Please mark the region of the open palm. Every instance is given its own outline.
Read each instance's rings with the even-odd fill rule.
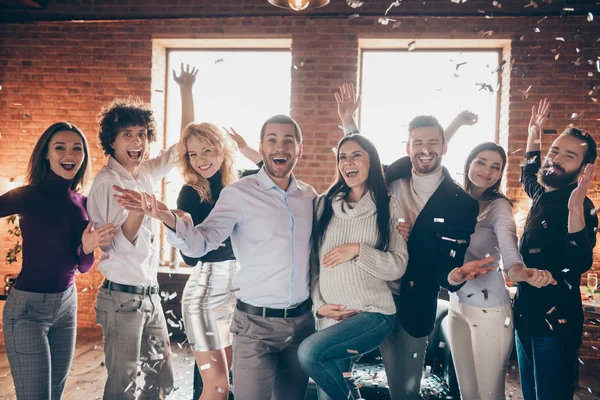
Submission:
[[[347,125],[353,122],[353,117],[360,103],[360,96],[356,96],[355,90],[353,84],[345,83],[339,87],[340,91],[333,94],[336,100],[338,108],[338,114],[343,124]]]
[[[552,103],[546,99],[548,98],[543,98],[539,103],[539,104],[536,108],[535,104],[532,108],[532,115],[530,120],[528,129],[530,133],[540,134],[543,127],[549,116],[549,112],[551,104]]]

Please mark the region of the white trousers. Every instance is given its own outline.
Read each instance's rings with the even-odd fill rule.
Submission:
[[[451,296],[449,311],[449,317],[450,335],[449,342],[460,389],[462,400],[505,400],[505,380],[508,364],[514,341],[513,311],[510,303],[498,307],[482,308],[460,303],[455,296]],[[510,322],[505,326],[506,321]]]

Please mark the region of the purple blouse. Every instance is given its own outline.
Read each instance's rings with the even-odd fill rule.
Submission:
[[[48,178],[40,184],[23,186],[10,191],[0,197],[0,218],[18,213],[20,226],[22,233],[22,268],[14,286],[19,290],[42,293],[56,293],[64,291],[73,284],[76,269],[84,274],[92,268],[94,261],[94,253],[87,255],[83,251],[81,240],[83,232],[88,222],[86,207],[87,198],[71,189],[72,180],[66,180],[50,171]]]

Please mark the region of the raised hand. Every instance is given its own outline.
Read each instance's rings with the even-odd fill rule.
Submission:
[[[322,265],[324,267],[334,267],[339,264],[352,260],[360,254],[360,243],[354,243],[352,244],[346,244],[336,247],[323,256]]]
[[[478,121],[478,114],[475,113],[469,110],[466,110],[461,112],[457,115],[455,119],[456,123],[462,126],[470,126],[475,125]]]
[[[237,144],[239,150],[241,151],[248,147],[248,145],[244,138],[244,137],[237,133],[235,129],[231,127],[228,129],[224,127],[223,128],[234,142]]]
[[[495,259],[491,256],[490,256],[482,260],[474,260],[466,263],[462,266],[454,269],[450,275],[451,280],[457,283],[461,283],[475,279],[486,274],[491,271],[497,269],[493,266],[485,267],[486,264],[490,264]]]
[[[546,99],[548,98],[544,98],[540,101],[538,106],[534,105],[532,107],[532,115],[529,123],[528,130],[529,134],[539,136],[541,133],[543,127],[549,116],[549,111],[551,106],[551,102]],[[539,137],[535,138],[539,140]]]
[[[548,285],[556,285],[557,283],[550,272],[546,270],[541,270],[533,268],[529,268],[525,270],[525,274],[526,278],[525,282],[537,288],[544,287]]]
[[[594,164],[587,164],[583,171],[578,178],[577,182],[577,186],[572,192],[569,199],[568,204],[568,208],[572,210],[580,208],[583,208],[583,203],[590,186],[592,178],[594,171]]]
[[[181,75],[177,76],[175,70],[173,70],[173,77],[176,83],[182,88],[190,88],[194,85],[198,71],[195,67],[192,67],[190,72],[190,65],[186,64],[185,70],[183,62],[181,64],[181,69],[180,74]]]
[[[81,240],[84,253],[87,254],[91,254],[97,247],[101,247],[109,245],[111,243],[111,239],[115,236],[114,229],[115,229],[114,225],[110,223],[103,226],[98,229],[93,229],[93,224],[90,220],[82,235],[82,240]]]
[[[339,87],[340,91],[333,94],[337,102],[338,110],[338,114],[341,120],[343,125],[349,125],[354,122],[353,118],[356,111],[360,103],[360,96],[356,96],[355,90],[353,84],[344,83]]]
[[[346,310],[345,307],[346,306],[334,304],[327,304],[322,306],[317,310],[317,314],[323,317],[329,318],[333,319],[337,321],[341,321],[350,317],[351,316],[356,314],[360,312],[359,310]]]

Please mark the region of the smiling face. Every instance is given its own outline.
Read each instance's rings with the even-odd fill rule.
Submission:
[[[148,148],[148,132],[146,126],[136,125],[134,126],[128,126],[119,130],[114,141],[110,146],[114,149],[114,153],[113,157],[128,171],[133,171],[140,166],[144,159]]]
[[[570,135],[560,135],[553,143],[549,150],[538,174],[538,181],[544,186],[555,189],[561,188],[569,185],[575,182],[580,173],[583,166],[582,164],[586,151],[587,142]]]
[[[496,151],[486,150],[478,153],[469,166],[468,177],[472,184],[483,192],[496,184],[502,176],[503,166],[503,161],[501,156]]]
[[[351,188],[359,188],[365,185],[369,176],[370,166],[370,159],[369,155],[358,143],[353,140],[347,140],[342,144],[338,150],[338,169],[347,186]]]
[[[422,127],[413,129],[410,133],[406,150],[410,157],[414,169],[418,175],[427,175],[436,172],[441,168],[442,156],[446,153],[447,147],[445,143],[443,143],[440,131],[437,127]]]
[[[77,133],[70,131],[59,131],[52,136],[48,146],[48,150],[45,158],[48,159],[51,170],[57,175],[68,180],[73,179],[82,166],[85,157],[82,138]]]
[[[205,140],[200,140],[195,136],[190,136],[186,143],[186,150],[190,164],[197,173],[206,179],[211,178],[220,169],[224,159],[223,155],[219,153],[217,149]]]
[[[297,141],[295,133],[294,125],[290,124],[268,123],[265,128],[265,133],[261,142],[259,150],[263,159],[265,171],[273,178],[282,178],[289,177],[298,160],[302,154],[302,144]]]

